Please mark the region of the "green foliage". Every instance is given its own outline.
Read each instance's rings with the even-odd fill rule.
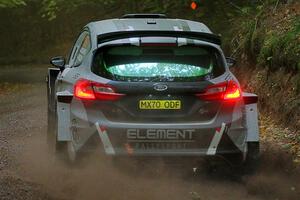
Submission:
[[[265,28],[263,23],[266,16],[266,12],[271,12],[278,7],[278,0],[267,0],[263,1],[255,0],[236,1],[228,0],[201,0],[197,9],[192,11],[190,8],[190,0],[106,0],[74,0],[70,1],[62,0],[0,0],[0,18],[5,19],[0,21],[0,25],[7,28],[0,32],[2,46],[13,46],[16,48],[0,49],[0,54],[4,61],[7,61],[10,56],[13,61],[19,57],[24,57],[25,62],[30,55],[33,59],[41,58],[42,61],[50,54],[63,51],[65,53],[82,27],[88,22],[103,19],[119,17],[127,13],[166,13],[169,17],[190,19],[192,20],[201,21],[209,26],[212,31],[217,34],[221,33],[223,38],[223,44],[226,54],[229,54],[229,49],[233,50],[233,55],[244,55],[253,61],[257,61],[256,58],[259,57],[259,63],[263,65],[272,65],[272,67],[278,66],[279,60],[283,65],[286,59],[288,63],[293,63],[297,56],[298,49],[295,42],[289,42],[294,40],[299,31],[293,30],[289,30],[288,34],[278,34],[276,30],[270,32]],[[285,52],[287,56],[277,55],[281,52]],[[7,19],[9,18],[16,23],[10,23]],[[287,44],[282,44],[284,39]],[[276,54],[276,59],[274,59],[274,54]],[[294,65],[288,64],[294,68]]]
[[[112,5],[117,2],[114,0],[88,0],[90,1],[82,0],[74,0],[70,1],[60,0],[43,0],[42,2],[42,6],[40,10],[41,14],[42,12],[42,16],[50,21],[51,21],[57,18],[57,14],[61,11],[70,12],[74,11],[75,9],[79,7],[90,6],[97,6],[102,5],[106,6],[108,5]]]
[[[231,34],[236,35],[231,42],[231,44],[234,54],[240,57],[245,61],[250,61],[269,68],[269,69],[274,70],[279,68],[283,68],[286,70],[295,72],[300,70],[300,17],[286,12],[275,13],[279,6],[279,0],[269,0],[260,5],[258,4],[251,12],[248,8],[248,16],[241,17],[241,19],[235,22]],[[273,13],[271,16],[269,12]]]
[[[274,31],[270,31],[265,35],[265,39],[262,45],[261,50],[259,54],[258,60],[259,64],[269,66],[272,70],[280,67],[284,67],[289,70],[300,70],[300,17],[294,19],[293,23],[291,25],[291,29],[286,32],[282,33]]]
[[[23,0],[0,0],[0,8],[10,8],[23,5],[23,6],[26,5],[25,1]]]
[[[50,21],[56,18],[56,13],[59,11],[58,2],[57,0],[43,0],[42,5],[42,17],[49,19]]]

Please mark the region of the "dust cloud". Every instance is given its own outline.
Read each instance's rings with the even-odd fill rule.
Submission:
[[[101,154],[101,149],[96,150],[95,152],[82,158],[79,163],[73,164],[69,164],[61,160],[56,159],[47,149],[46,134],[41,134],[24,140],[24,150],[20,158],[20,171],[21,175],[32,181],[43,185],[48,193],[58,199],[167,199],[228,199],[232,200],[237,199],[283,199],[298,200],[300,196],[299,174],[296,173],[293,165],[291,164],[290,159],[285,153],[277,152],[273,149],[267,149],[263,152],[261,164],[257,171],[254,175],[242,176],[224,164],[212,170],[205,162],[200,162],[200,167],[196,173],[193,173],[192,168],[188,169],[181,169],[168,165],[161,161],[129,162],[117,162]]]
[[[251,175],[241,175],[236,171],[224,164],[214,168],[202,160],[198,171],[194,174],[191,168],[185,169],[170,166],[159,160],[140,162],[117,162],[101,154],[102,149],[97,149],[92,154],[84,156],[79,163],[71,165],[57,159],[48,151],[46,139],[47,122],[46,91],[45,85],[39,82],[28,89],[23,89],[10,95],[0,98],[2,102],[0,107],[1,113],[1,119],[0,124],[3,131],[1,134],[7,145],[7,157],[14,157],[11,165],[5,167],[16,174],[16,178],[10,185],[14,188],[17,181],[19,190],[10,190],[20,195],[10,193],[9,197],[19,197],[14,199],[29,199],[22,195],[27,194],[35,187],[28,187],[24,192],[24,185],[39,185],[35,192],[44,193],[52,199],[77,200],[110,199],[114,200],[121,199],[142,200],[163,199],[183,200],[187,199],[216,200],[241,200],[279,199],[296,200],[300,199],[300,181],[299,169],[295,168],[289,155],[279,150],[271,144],[267,143],[262,144],[263,149],[261,163],[256,172]],[[4,179],[3,185],[0,177],[0,187],[8,182]],[[46,71],[41,71],[40,78]],[[7,193],[8,189],[2,190]]]

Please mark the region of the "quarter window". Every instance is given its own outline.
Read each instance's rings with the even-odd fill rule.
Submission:
[[[90,37],[89,33],[87,31],[83,31],[85,32],[82,32],[76,41],[72,49],[72,52],[70,53],[69,62],[69,66],[77,66],[81,64],[85,56],[86,56],[90,49],[91,48]]]
[[[74,65],[76,66],[81,64],[83,60],[90,50],[91,46],[90,39],[90,35],[88,34],[86,34],[80,47],[78,51],[77,55],[75,59],[75,63]]]

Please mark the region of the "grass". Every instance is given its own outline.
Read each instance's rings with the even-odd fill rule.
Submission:
[[[282,11],[272,12],[273,8],[272,5],[264,5],[264,7],[259,7],[250,14],[240,20],[237,20],[231,34],[234,36],[232,42],[233,51],[239,56],[243,55],[250,59],[254,59],[259,65],[269,67],[270,69],[285,68],[289,71],[300,71],[300,17],[295,13],[284,13],[287,11],[282,8]]]
[[[238,20],[236,20],[231,33],[233,37],[230,44],[234,56],[239,58],[243,62],[249,63],[253,66],[257,65],[261,67],[267,68],[271,73],[280,69],[284,72],[291,73],[297,77],[296,82],[291,83],[296,87],[296,93],[300,95],[300,13],[298,4],[279,5],[275,4],[278,1],[272,1],[256,8],[255,8],[245,16]]]
[[[263,65],[270,67],[272,69],[277,69],[275,68],[283,67],[290,71],[300,71],[300,58],[299,60],[300,54],[300,17],[296,17],[292,22],[288,30],[285,32],[270,31],[265,34],[264,42],[263,43],[258,56],[258,64]]]

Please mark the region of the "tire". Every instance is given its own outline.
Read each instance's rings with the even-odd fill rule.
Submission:
[[[260,153],[259,142],[247,142],[247,151],[245,155],[243,155],[243,153],[230,154],[223,156],[224,160],[226,164],[222,166],[221,165],[221,169],[224,173],[231,174],[233,178],[234,176],[239,177],[245,175],[250,175],[256,172],[257,169],[259,165],[259,157]],[[219,170],[220,166],[216,165],[217,170]],[[228,172],[226,172],[225,168],[226,168]]]
[[[251,174],[255,172],[259,166],[260,160],[260,143],[258,142],[248,142],[247,145],[247,150],[246,159],[244,163],[245,167],[245,173],[249,174],[249,173]]]

